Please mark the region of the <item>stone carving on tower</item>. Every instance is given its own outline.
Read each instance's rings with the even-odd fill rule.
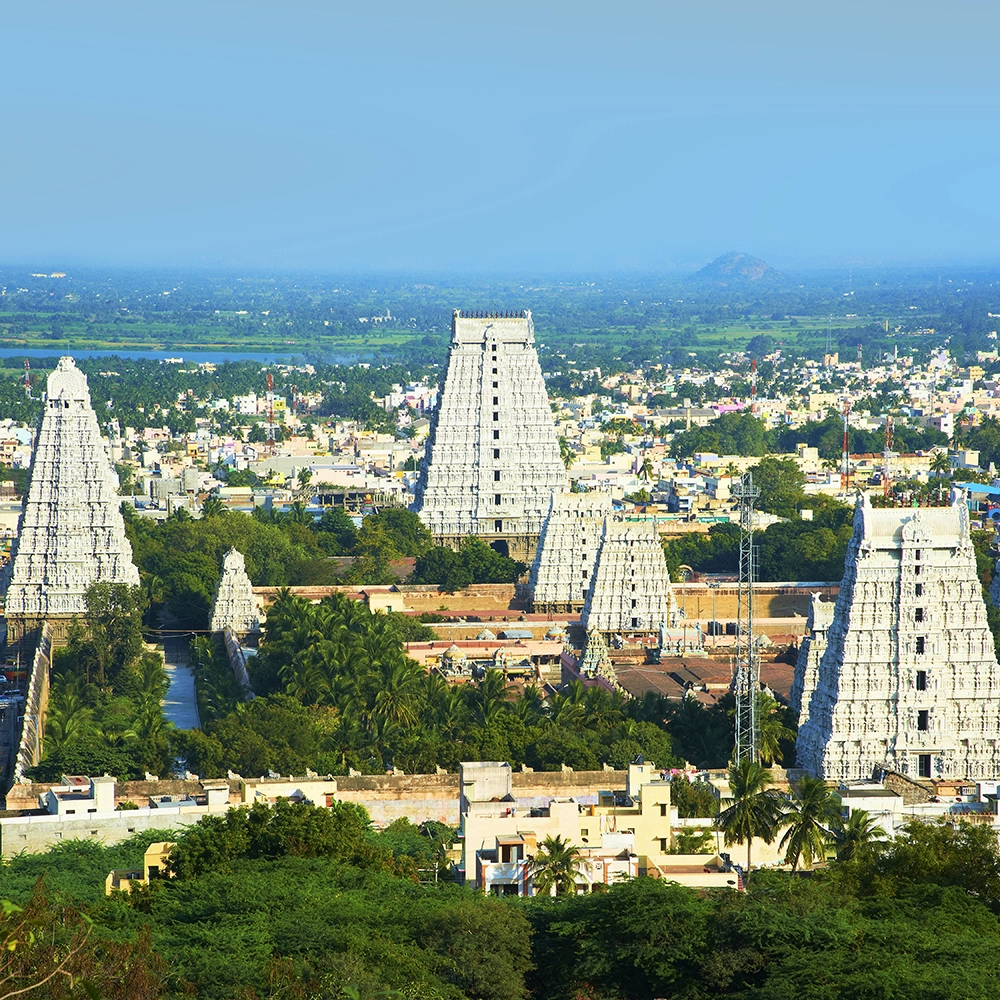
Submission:
[[[122,583],[133,586],[140,582],[120,510],[117,477],[113,471],[90,398],[86,376],[76,368],[73,358],[63,357],[49,377],[41,422],[36,439],[28,489],[24,500],[5,604],[12,639],[39,626],[43,620],[69,618],[85,613],[85,593],[94,582]]]
[[[912,778],[988,779],[1000,775],[1000,674],[969,533],[968,509],[962,501],[945,508],[873,508],[868,497],[858,503],[842,582],[804,725],[799,726],[796,762],[816,776],[839,780],[866,779],[879,769],[895,770]]]
[[[662,623],[674,625],[678,617],[663,549],[655,525],[645,521],[628,522],[608,517],[605,521],[592,585],[589,590],[580,622],[587,631],[616,632],[656,632]]]
[[[258,609],[254,598],[251,582],[246,572],[244,556],[232,547],[224,556],[223,568],[214,599],[209,626],[212,631],[223,631],[227,628],[238,634],[258,631],[260,626]]]
[[[611,494],[596,492],[588,493],[553,493],[549,512],[544,525],[529,580],[534,612],[544,614],[573,613],[581,611],[592,583],[605,520],[612,512]]]
[[[553,492],[567,489],[567,480],[545,386],[534,345],[531,312],[474,314],[454,311],[448,369],[426,447],[425,458],[415,492],[414,508],[439,543],[456,548],[468,537],[478,537],[515,559],[531,563]]]
[[[789,700],[790,707],[798,714],[800,728],[808,717],[809,702],[816,685],[820,660],[826,648],[828,631],[833,619],[835,603],[822,601],[820,593],[813,593],[807,617],[807,631],[800,643]]]

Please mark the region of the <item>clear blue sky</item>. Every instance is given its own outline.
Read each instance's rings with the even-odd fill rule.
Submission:
[[[875,0],[817,3],[650,0],[646,2],[320,2],[51,0],[4,6],[0,163],[0,260],[51,268],[76,264],[205,265],[215,267],[503,271],[692,267],[730,249],[744,250],[780,266],[881,262],[994,261],[1000,244],[1000,4],[975,0],[956,4]]]

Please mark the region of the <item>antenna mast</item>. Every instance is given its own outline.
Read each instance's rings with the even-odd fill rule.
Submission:
[[[846,397],[843,406],[843,433],[842,456],[841,479],[841,492],[846,495],[849,490],[850,482],[850,463],[849,440],[849,417],[851,405],[850,397]]]
[[[269,372],[266,376],[268,425],[266,446],[268,454],[273,456],[276,452],[275,437],[274,408],[273,374]]]
[[[758,761],[756,705],[756,696],[759,689],[759,662],[753,630],[754,620],[754,584],[756,576],[756,548],[754,544],[754,507],[760,492],[754,485],[752,471],[748,470],[731,490],[740,507],[740,544],[738,602],[738,633],[732,687],[736,702],[734,764],[744,760]]]
[[[750,402],[751,413],[756,413],[757,405],[757,359],[753,358],[751,364]]]
[[[886,416],[884,435],[884,461],[883,484],[883,497],[888,498],[890,493],[891,477],[891,456],[893,445],[893,416]]]

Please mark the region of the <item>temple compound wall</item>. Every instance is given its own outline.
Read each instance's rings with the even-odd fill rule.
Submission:
[[[963,502],[940,508],[873,508],[868,497],[858,503],[842,582],[804,724],[800,726],[797,743],[797,764],[817,776],[839,780],[864,779],[883,768],[914,778],[992,778],[1000,774],[1000,674],[969,533],[968,509]]]
[[[567,490],[567,480],[543,377],[536,353],[531,312],[475,314],[454,311],[449,363],[439,404],[433,416],[423,467],[416,487],[414,509],[439,543],[457,549],[468,537],[478,537],[505,554],[531,564],[553,492]]]

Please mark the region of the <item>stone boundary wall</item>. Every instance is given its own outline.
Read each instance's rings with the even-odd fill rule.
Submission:
[[[416,823],[431,819],[457,827],[459,819],[459,775],[452,774],[370,775],[336,778],[337,800],[357,803],[365,807],[376,825],[384,826],[403,816]],[[591,799],[601,790],[624,788],[627,775],[622,771],[516,772],[512,774],[513,793],[517,798],[535,800],[556,797]],[[116,787],[116,805],[127,801],[139,806],[147,806],[150,795],[201,794],[202,788],[200,781],[162,780],[121,782]],[[22,783],[11,790],[6,805],[8,812],[37,810],[39,797],[56,783]],[[229,803],[234,806],[242,802],[240,779],[231,777]],[[246,779],[251,786],[254,779]]]
[[[13,770],[13,781],[15,785],[24,781],[25,772],[40,762],[42,753],[45,714],[47,709],[49,689],[49,674],[52,646],[52,630],[47,622],[42,629],[40,639],[33,659],[18,750]]]
[[[252,689],[246,666],[246,662],[242,647],[232,629],[228,628],[223,631],[223,639],[225,648],[230,665],[241,691],[244,701],[250,701],[254,699],[255,695]]]

